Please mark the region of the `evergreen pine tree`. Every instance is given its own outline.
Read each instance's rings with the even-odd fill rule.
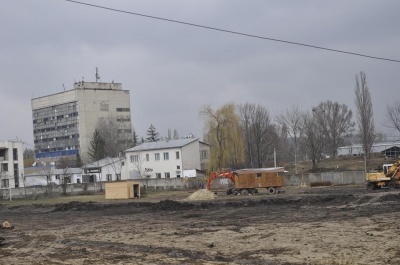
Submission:
[[[151,125],[147,131],[147,135],[148,137],[146,139],[147,142],[156,142],[160,140],[159,137],[159,133],[157,133],[155,128],[151,123]]]
[[[139,138],[137,134],[136,135],[136,131],[133,131],[133,147],[137,146],[139,143]]]
[[[83,166],[83,162],[82,161],[79,152],[76,156],[76,165],[74,165],[78,168],[81,168]]]
[[[92,137],[92,138],[90,142],[90,146],[88,151],[88,155],[91,157],[92,161],[97,161],[104,158],[105,156],[105,144],[104,140],[101,137],[99,132],[96,128],[95,130]]]

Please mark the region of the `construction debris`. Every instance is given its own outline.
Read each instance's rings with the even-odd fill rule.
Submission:
[[[8,221],[4,221],[1,226],[2,229],[14,229],[14,226],[9,223]]]
[[[217,198],[217,196],[212,192],[206,189],[200,189],[198,190],[189,196],[186,200],[192,201],[199,200],[213,200]]]

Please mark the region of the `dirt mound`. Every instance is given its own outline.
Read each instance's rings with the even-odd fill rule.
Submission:
[[[212,192],[206,189],[200,189],[198,190],[189,196],[189,197],[185,199],[189,201],[204,200],[213,200],[217,198],[217,196]]]
[[[151,207],[152,210],[178,210],[194,208],[195,206],[195,205],[188,203],[183,202],[183,203],[171,200],[164,200],[154,204]]]
[[[74,211],[88,211],[93,210],[91,211],[97,210],[102,207],[97,206],[94,202],[86,202],[72,201],[68,203],[58,204],[56,204],[54,209],[53,212],[57,212]]]

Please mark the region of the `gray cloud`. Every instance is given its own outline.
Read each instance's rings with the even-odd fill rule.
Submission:
[[[178,130],[181,135],[192,133],[201,137],[203,122],[197,115],[204,104],[210,104],[216,108],[227,102],[241,103],[250,102],[265,105],[273,114],[293,105],[299,105],[302,109],[309,110],[321,101],[332,100],[346,104],[354,110],[354,95],[355,75],[362,70],[366,72],[373,100],[376,125],[378,129],[386,130],[383,126],[386,104],[398,99],[399,63],[392,63],[251,38],[103,10],[60,1],[5,1],[0,12],[0,24],[2,28],[2,41],[0,45],[0,104],[2,113],[10,114],[0,117],[0,124],[8,126],[0,135],[2,139],[20,138],[32,144],[32,131],[30,102],[31,98],[61,91],[63,87],[72,88],[73,83],[84,77],[86,81],[94,81],[94,69],[98,65],[102,81],[123,83],[124,88],[131,90],[132,117],[134,126],[140,136],[144,136],[151,122],[162,135],[167,135],[167,128]],[[400,2],[386,1],[378,4],[374,1],[234,1],[103,1],[86,2],[129,11],[168,18],[262,36],[391,58],[400,59],[398,31]]]

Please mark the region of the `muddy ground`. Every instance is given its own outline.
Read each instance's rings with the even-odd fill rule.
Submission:
[[[74,202],[52,206],[43,206],[37,205],[13,207],[0,206],[0,222],[7,220],[16,227],[12,230],[0,230],[0,237],[4,238],[0,250],[0,264],[288,264],[400,264],[400,190],[391,191],[383,190],[370,192],[359,186],[341,187],[296,189],[283,189],[284,193],[269,195],[261,192],[255,196],[243,197],[239,196],[229,197],[220,192],[217,200],[196,202],[183,200],[188,194],[182,193],[173,200],[149,201],[145,198],[128,202],[96,203],[86,203]]]

